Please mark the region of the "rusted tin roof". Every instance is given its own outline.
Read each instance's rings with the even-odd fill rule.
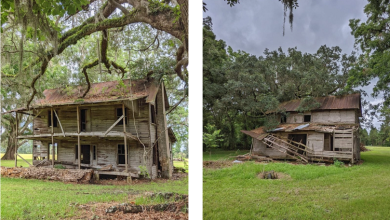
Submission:
[[[361,111],[361,97],[360,93],[354,93],[356,94],[352,94],[341,96],[333,96],[319,97],[315,98],[316,101],[320,103],[320,107],[313,110],[327,110],[348,109],[357,109]],[[302,100],[298,99],[297,100],[293,100],[286,102],[281,103],[278,108],[281,110],[285,110],[287,112],[296,112]],[[270,111],[266,113],[270,113],[274,111]]]
[[[263,135],[268,133],[275,132],[284,132],[303,131],[315,131],[323,133],[331,133],[335,130],[340,130],[345,129],[356,128],[360,125],[356,124],[339,124],[335,125],[323,124],[312,123],[308,124],[307,123],[301,124],[293,123],[295,124],[281,124],[276,127],[277,128],[267,132],[264,126],[255,129],[250,131],[241,130],[241,132],[250,136],[257,139],[261,138]]]
[[[142,98],[146,98],[146,102],[149,103],[154,101],[159,89],[160,83],[154,79],[145,79],[131,80],[131,86],[129,78],[122,81],[115,81],[96,83],[91,84],[90,92],[83,98],[81,98],[82,94],[86,91],[87,87],[86,85],[73,87],[67,87],[52,89],[48,89],[43,92],[45,98],[35,101],[30,108],[40,108],[53,106],[70,105],[78,104],[99,103],[116,101],[127,100],[136,100]],[[29,110],[26,108],[20,108],[4,113]],[[169,107],[167,96],[165,97],[166,107]]]

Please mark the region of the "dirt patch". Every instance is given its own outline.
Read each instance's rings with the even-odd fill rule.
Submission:
[[[122,211],[116,211],[112,213],[107,213],[107,210],[111,207],[118,206],[118,202],[110,202],[106,203],[91,203],[83,205],[78,205],[78,209],[80,209],[80,214],[69,219],[102,219],[106,220],[117,219],[136,219],[134,220],[141,219],[145,220],[164,219],[172,219],[176,220],[183,219],[188,219],[188,213],[180,211],[182,203],[175,203],[176,206],[175,211],[169,210],[159,211],[151,210],[147,211],[145,207],[142,212],[136,213],[125,213]],[[172,208],[172,205],[168,208]]]
[[[218,169],[226,167],[229,167],[233,165],[233,163],[234,162],[225,160],[222,160],[218,161],[203,161],[203,166],[204,168],[213,169]]]
[[[274,174],[278,177],[275,179],[274,180],[282,179],[285,180],[290,180],[292,179],[290,175],[280,172],[274,172]],[[264,173],[262,172],[257,175],[259,179],[267,179],[264,177]]]
[[[165,183],[168,181],[173,180],[181,180],[187,177],[188,175],[188,173],[173,173],[172,177],[170,180],[168,179],[158,178],[153,180],[144,178],[137,179],[135,178],[133,179],[131,184],[127,183],[127,182],[126,178],[118,177],[114,179],[101,179],[98,181],[94,181],[94,184],[103,185],[135,185],[149,183],[153,182],[158,183]]]

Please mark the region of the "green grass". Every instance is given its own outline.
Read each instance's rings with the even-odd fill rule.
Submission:
[[[0,162],[1,166],[10,167],[14,167],[15,163],[15,160],[0,160]],[[22,166],[25,167],[29,167],[29,165],[19,157],[18,156],[17,165],[18,167]],[[32,154],[20,154],[21,156],[31,164],[32,164]],[[0,159],[3,155],[4,154],[0,154]]]
[[[346,167],[307,165],[294,165],[286,163],[272,163],[264,164],[249,162],[218,170],[204,169],[203,202],[204,219],[390,219],[390,147],[369,147],[372,151],[362,153],[363,164],[358,166]],[[257,174],[263,171],[267,171],[272,170],[290,175],[292,179],[270,180],[257,179]],[[207,160],[207,156],[203,158]]]
[[[203,159],[204,161],[215,160],[233,160],[236,159],[232,156],[242,155],[250,152],[248,151],[250,150],[236,150],[236,151],[217,149],[208,149],[207,151],[203,152]]]
[[[165,183],[156,183],[154,182],[142,184],[119,186],[114,186],[86,184],[67,184],[60,182],[54,182],[30,179],[8,178],[1,178],[1,219],[42,219],[44,215],[46,219],[58,219],[69,218],[77,214],[77,208],[71,204],[83,204],[91,202],[104,202],[115,201],[119,203],[126,202],[131,202],[128,198],[128,194],[134,194],[145,191],[162,192],[174,192],[182,194],[188,194],[188,179],[177,181],[168,181]],[[146,200],[141,200],[136,202],[144,204]],[[157,201],[150,200],[151,204]]]
[[[60,182],[54,182],[30,179],[8,178],[1,178],[1,219],[43,219],[57,219],[70,218],[77,215],[77,207],[71,204],[83,204],[91,202],[106,202],[115,201],[119,203],[126,202],[131,202],[128,198],[128,194],[134,194],[147,191],[160,192],[173,192],[183,194],[188,194],[188,178],[178,181],[168,181],[164,183],[156,183],[154,182],[142,184],[119,186],[114,186],[87,184],[67,184]],[[139,198],[135,200],[136,204],[153,204],[159,201],[155,199]],[[8,161],[1,161],[1,166],[14,167],[14,160]],[[22,165],[24,167],[29,166],[24,162],[20,162],[23,160],[18,160],[18,166]],[[27,160],[32,161],[31,156],[21,155]]]

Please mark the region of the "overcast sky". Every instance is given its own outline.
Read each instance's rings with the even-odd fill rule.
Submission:
[[[264,49],[277,50],[280,46],[286,53],[288,48],[295,47],[302,52],[315,53],[321,45],[326,45],[329,47],[338,46],[342,49],[342,53],[350,54],[354,49],[354,38],[351,34],[351,30],[349,26],[349,20],[354,18],[366,21],[367,17],[364,13],[364,7],[367,3],[367,0],[298,0],[299,7],[293,11],[294,17],[293,30],[291,31],[287,15],[285,27],[285,34],[283,37],[283,30],[284,8],[282,3],[278,0],[242,0],[236,6],[230,7],[222,0],[203,0],[206,2],[208,11],[204,13],[204,17],[209,16],[212,18],[213,30],[218,39],[222,39],[235,50],[241,50],[258,56],[263,55]],[[365,97],[363,98],[377,104],[382,99],[374,99],[371,97]],[[372,91],[373,82],[371,85],[364,88],[370,95]],[[374,123],[378,128],[379,124],[375,119]]]

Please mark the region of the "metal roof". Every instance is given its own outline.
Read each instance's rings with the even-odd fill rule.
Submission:
[[[159,89],[160,84],[157,80],[150,78],[149,80],[145,79],[131,80],[131,86],[129,78],[122,81],[111,81],[91,84],[91,88],[85,97],[81,98],[82,95],[87,88],[86,85],[70,87],[65,87],[53,89],[48,89],[43,92],[45,98],[36,100],[29,108],[40,108],[65,105],[69,105],[99,103],[116,101],[127,100],[136,100],[142,98],[146,98],[146,102],[149,103],[154,102],[156,96]],[[29,110],[28,108],[19,108],[3,113],[5,113]],[[165,91],[165,96],[166,108],[169,108],[168,98]]]
[[[341,96],[334,96],[318,97],[314,98],[316,101],[320,103],[320,107],[312,110],[328,110],[349,109],[357,109],[361,111],[361,97],[360,93],[354,93],[356,94],[352,94]],[[281,103],[278,108],[281,110],[285,110],[287,112],[296,112],[301,102],[301,99],[296,99],[298,100],[293,100]],[[270,113],[275,111],[270,111],[266,113]],[[360,115],[361,117],[361,112]]]
[[[266,131],[264,126],[255,129],[250,131],[241,130],[241,132],[250,136],[257,139],[265,134],[272,132],[283,132],[304,131],[315,131],[323,133],[332,133],[334,130],[350,128],[356,128],[360,126],[357,124],[338,124],[336,125],[312,123],[308,124],[307,123],[303,124],[299,124],[295,123],[293,124],[281,124],[279,125],[274,129],[267,131]]]

